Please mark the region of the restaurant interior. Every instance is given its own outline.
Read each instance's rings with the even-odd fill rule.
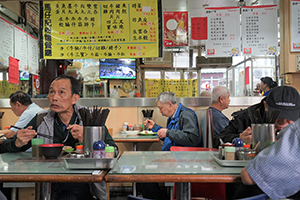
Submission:
[[[261,77],[269,76],[280,85],[292,86],[300,91],[300,48],[293,49],[292,44],[294,39],[291,16],[291,0],[158,0],[157,22],[158,26],[156,46],[143,55],[132,54],[126,58],[123,54],[82,57],[58,54],[52,57],[46,54],[45,35],[45,13],[41,13],[43,6],[47,1],[0,1],[0,26],[10,26],[13,31],[0,34],[0,48],[0,130],[6,129],[15,123],[18,119],[11,109],[9,102],[9,94],[20,90],[30,95],[35,103],[44,109],[49,107],[47,98],[50,81],[59,75],[66,74],[76,77],[80,81],[82,90],[80,95],[79,104],[90,107],[97,106],[110,109],[110,113],[105,124],[118,145],[120,154],[126,151],[161,151],[162,142],[158,140],[143,142],[122,141],[119,137],[125,123],[131,127],[140,127],[145,119],[144,110],[152,110],[151,118],[159,124],[166,124],[167,118],[161,115],[159,110],[156,106],[155,98],[160,92],[167,91],[174,92],[178,101],[195,110],[205,110],[210,106],[211,98],[199,95],[204,91],[211,91],[216,85],[222,85],[229,88],[231,102],[228,108],[222,113],[230,119],[232,113],[261,101],[262,97],[257,87]],[[211,14],[210,8],[228,9],[239,8],[238,19],[242,17],[242,9],[250,6],[257,7],[270,5],[276,8],[275,15],[271,14],[259,21],[260,25],[271,23],[272,31],[262,31],[262,37],[276,38],[271,43],[270,47],[262,53],[254,52],[250,54],[241,48],[241,44],[248,38],[248,33],[242,32],[242,19],[238,20],[238,25],[235,31],[239,49],[226,54],[223,45],[221,51],[216,50],[216,54],[211,55],[209,49],[216,48],[219,40],[211,40],[213,29],[213,22],[198,24]],[[127,195],[132,194],[134,185],[132,181],[124,182],[109,182],[110,199],[126,199]],[[26,200],[32,193],[36,196],[36,191],[23,182],[24,186],[12,186],[14,191],[18,191],[18,199]],[[13,72],[8,57],[12,57],[19,61],[17,71]],[[177,35],[169,36],[181,25],[185,32]],[[168,193],[172,193],[172,187],[168,187]],[[167,21],[168,15],[172,14],[171,18]],[[2,48],[10,49],[11,53]],[[107,72],[109,67],[111,75]],[[22,191],[22,187],[28,188]]]

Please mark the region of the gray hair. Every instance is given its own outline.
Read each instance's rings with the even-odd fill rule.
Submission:
[[[212,103],[218,103],[221,96],[224,97],[226,97],[229,92],[229,89],[227,87],[223,86],[217,86],[213,88],[212,95]]]
[[[175,93],[171,92],[166,92],[168,91],[164,92],[163,92],[158,95],[156,99],[156,102],[160,101],[163,104],[167,104],[165,103],[172,102],[170,103],[175,104],[177,103],[175,95]]]

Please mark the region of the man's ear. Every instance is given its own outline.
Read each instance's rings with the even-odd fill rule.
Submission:
[[[15,105],[19,106],[19,108],[22,104],[19,102],[17,100]]]
[[[220,96],[219,101],[221,104],[223,102],[224,98],[223,96]]]
[[[80,97],[78,94],[73,94],[72,96],[73,102],[72,100],[72,104],[75,104],[78,100]]]

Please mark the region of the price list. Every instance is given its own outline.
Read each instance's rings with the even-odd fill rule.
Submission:
[[[28,63],[29,69],[28,69],[30,73],[38,75],[38,64],[39,56],[38,42],[37,38],[32,37],[34,36],[28,35]]]
[[[277,5],[268,5],[266,6],[248,6],[242,7],[242,27],[243,55],[276,55],[278,51],[278,39],[277,16]]]
[[[291,51],[294,52],[300,52],[300,0],[291,0]]]
[[[4,19],[0,17],[0,57],[0,65],[7,67],[9,66],[9,56],[12,56],[13,54],[13,30],[13,25]]]
[[[241,51],[240,50],[241,45],[240,36],[240,20],[239,22],[240,11],[239,7],[219,7],[215,8],[205,8],[205,12],[208,19],[208,38],[206,44],[206,53],[208,57],[214,57],[239,56]]]
[[[14,39],[15,49],[15,56],[13,56],[19,60],[19,70],[23,71],[28,70],[28,65],[27,54],[28,50],[27,47],[27,36],[28,34],[22,30],[17,27],[15,27],[14,30],[15,35]]]

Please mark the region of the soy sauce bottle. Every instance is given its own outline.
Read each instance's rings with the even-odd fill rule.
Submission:
[[[105,143],[101,140],[97,140],[99,141],[95,141],[93,145],[93,158],[105,158]]]

